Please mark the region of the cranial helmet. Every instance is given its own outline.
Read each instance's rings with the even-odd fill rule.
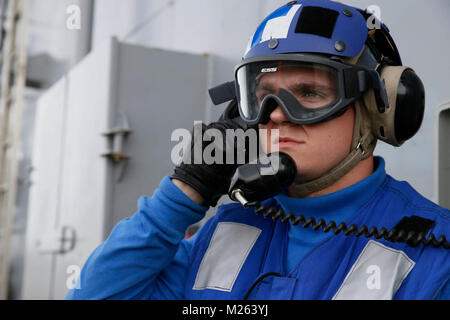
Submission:
[[[412,68],[402,65],[400,55],[387,27],[367,11],[328,0],[301,0],[289,2],[266,17],[251,38],[241,63],[235,68],[235,81],[218,87],[210,92],[214,102],[218,103],[237,98],[240,116],[249,126],[268,122],[271,112],[279,105],[290,122],[304,125],[325,122],[340,116],[351,106],[355,107],[355,124],[351,149],[348,156],[330,171],[315,180],[295,185],[299,194],[306,195],[329,186],[341,178],[362,160],[372,155],[378,139],[394,146],[400,146],[417,133],[423,120],[425,100],[423,84]],[[275,92],[269,89],[268,75],[278,72],[300,71],[308,75],[308,81],[301,81],[292,88],[280,88]]]

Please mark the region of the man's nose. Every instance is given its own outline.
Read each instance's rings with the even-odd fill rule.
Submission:
[[[289,121],[286,116],[282,110],[280,106],[277,106],[275,110],[270,114],[270,120],[275,123],[280,123],[287,122]]]

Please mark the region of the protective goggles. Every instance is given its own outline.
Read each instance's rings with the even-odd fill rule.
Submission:
[[[304,54],[279,54],[248,59],[236,67],[235,76],[236,94],[241,118],[250,125],[255,125],[259,123],[267,123],[273,110],[279,106],[291,123],[300,124],[313,124],[328,121],[343,114],[351,104],[360,98],[363,93],[372,88],[376,91],[376,99],[387,101],[387,97],[382,96],[384,84],[375,70],[370,70],[360,66],[346,63],[339,58]]]

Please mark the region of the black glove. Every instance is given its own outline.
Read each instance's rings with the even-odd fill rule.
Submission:
[[[226,129],[235,129],[249,129],[239,116],[237,107],[237,103],[234,99],[227,108],[219,120],[208,125],[202,125],[201,131],[202,135],[197,134],[198,143],[201,147],[202,156],[207,145],[211,149],[211,143],[214,143],[214,149],[224,153],[222,154],[223,164],[206,164],[203,158],[201,164],[194,164],[194,148],[195,142],[193,137],[191,145],[190,164],[184,160],[180,165],[175,168],[171,178],[180,180],[193,188],[205,199],[204,206],[215,206],[220,197],[228,192],[231,179],[238,166],[244,163],[237,163],[237,153],[244,151],[235,149],[240,145],[247,145],[249,141],[239,142],[235,139],[234,143],[226,143]],[[202,141],[203,133],[209,129],[217,129],[222,135],[222,142],[221,144],[213,138],[212,141]],[[227,164],[226,157],[227,152],[232,152],[226,148],[234,148],[234,158],[232,164]],[[245,162],[249,162],[247,153],[245,156]]]

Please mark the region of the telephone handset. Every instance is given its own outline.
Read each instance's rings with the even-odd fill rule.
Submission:
[[[442,246],[446,249],[450,249],[450,243],[443,234],[438,239],[432,232],[426,237],[428,230],[434,225],[434,221],[415,216],[403,218],[391,231],[384,227],[379,230],[376,226],[369,228],[363,224],[360,228],[353,224],[349,227],[343,222],[338,224],[334,221],[327,222],[323,219],[316,220],[313,216],[308,218],[300,214],[296,216],[292,212],[286,213],[280,208],[263,206],[259,201],[275,196],[291,185],[294,180],[297,171],[295,162],[287,155],[281,152],[260,157],[256,162],[244,165],[238,168],[232,178],[228,194],[233,201],[238,201],[244,208],[255,207],[255,214],[261,214],[266,218],[270,217],[275,221],[279,219],[284,223],[289,222],[295,226],[299,225],[305,228],[311,227],[314,231],[321,228],[323,232],[333,231],[336,235],[342,232],[347,236],[353,235],[359,237],[363,235],[368,238],[384,239],[391,242],[404,242],[414,247],[420,244],[438,247]]]

